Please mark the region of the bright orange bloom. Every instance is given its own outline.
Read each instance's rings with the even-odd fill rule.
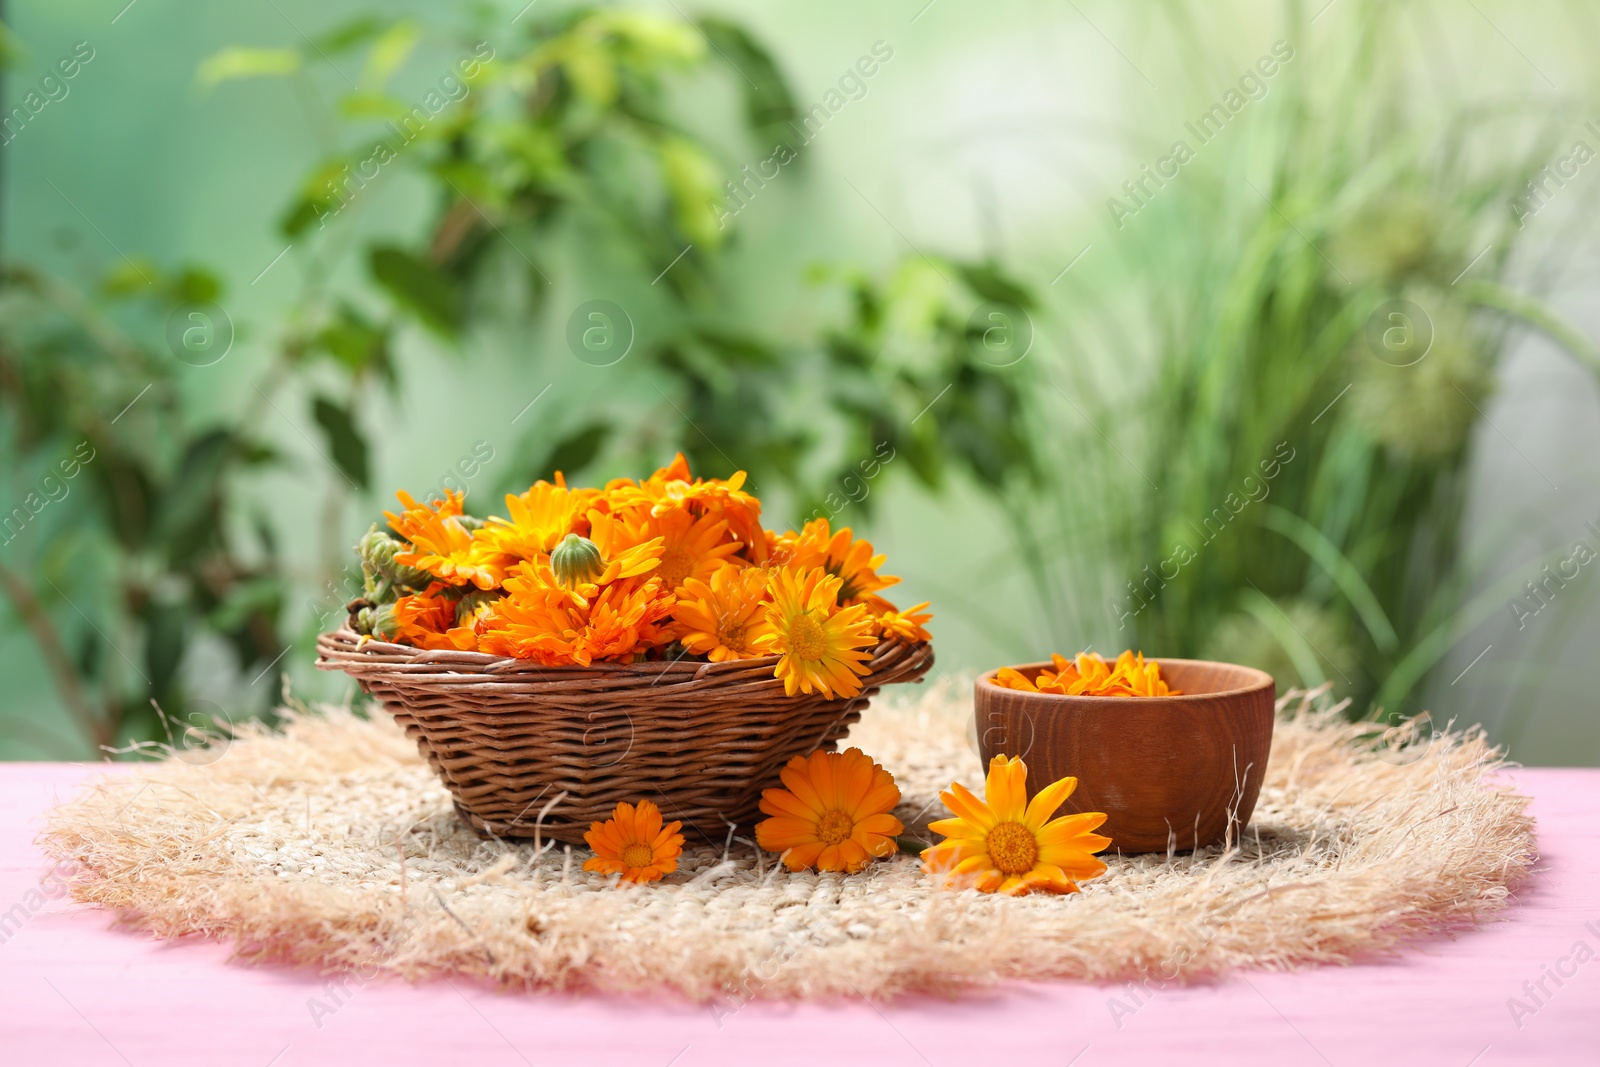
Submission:
[[[947,839],[923,851],[924,870],[943,878],[947,886],[1022,896],[1034,890],[1067,893],[1078,892],[1077,882],[1098,876],[1107,866],[1093,854],[1111,845],[1111,839],[1092,832],[1106,821],[1105,813],[1086,813],[1050,818],[1077,786],[1077,778],[1065,777],[1040,790],[1030,803],[1026,798],[1026,764],[1020,759],[997,755],[991,760],[983,800],[956,782],[940,798],[956,817],[932,822],[929,828]]]
[[[1000,668],[993,681],[997,686],[1025,691],[1069,695],[1110,696],[1155,696],[1182,695],[1181,691],[1170,689],[1162,678],[1158,661],[1144,661],[1142,654],[1129,650],[1122,653],[1113,665],[1097,654],[1084,651],[1071,660],[1052,653],[1053,670],[1046,669],[1031,680],[1011,667]]]
[[[685,838],[679,832],[682,823],[675,821],[663,827],[659,809],[650,800],[641,800],[636,807],[624,801],[617,805],[611,818],[603,822],[593,822],[584,837],[595,855],[584,862],[584,869],[605,874],[619,874],[622,881],[642,884],[658,880],[664,875],[675,871]]]
[[[744,545],[748,561],[759,564],[766,561],[766,541],[760,519],[760,501],[741,489],[748,476],[741,470],[726,480],[692,478],[685,456],[678,452],[671,464],[658,470],[645,480],[617,479],[607,484],[605,493],[612,511],[638,511],[658,519],[675,510],[684,510],[696,518],[710,514],[727,521],[731,539]]]
[[[885,558],[847,528],[833,531],[825,518],[780,536],[760,526],[760,502],[747,491],[744,471],[725,479],[695,478],[682,454],[643,480],[615,479],[602,489],[568,487],[561,473],[505,498],[507,516],[478,519],[464,514],[462,492],[422,504],[400,492],[401,511],[385,513],[401,544],[383,543],[381,567],[400,566],[406,587],[374,584],[376,603],[360,625],[424,649],[468,648],[550,664],[630,663],[646,657],[688,655],[716,662],[773,656],[788,695],[819,693],[828,699],[858,696],[878,641],[927,642],[927,603],[902,612],[878,593],[900,579],[877,573]],[[394,595],[425,582],[418,571],[438,580],[438,587],[392,603]]]
[[[693,578],[688,579],[678,590],[674,616],[678,638],[691,654],[704,655],[713,662],[760,657],[769,653],[755,645],[755,640],[772,631],[766,619],[766,581],[759,569],[725,565],[713,573],[709,583]]]
[[[869,611],[874,611],[875,603],[884,605],[882,610],[875,610],[874,622],[880,634],[885,638],[896,637],[909,642],[925,642],[931,640],[931,636],[923,625],[932,619],[932,614],[922,611],[930,605],[925,601],[900,612],[880,597],[868,597]]]
[[[779,774],[785,788],[764,789],[759,808],[770,817],[756,825],[757,843],[765,850],[782,853],[782,861],[792,872],[815,868],[825,871],[860,872],[874,857],[892,856],[897,847],[894,837],[903,831],[903,823],[890,813],[902,797],[890,774],[855,747],[841,753],[818,751],[808,757],[794,756]]]
[[[821,692],[827,698],[856,696],[861,690],[860,676],[869,674],[871,655],[857,650],[877,644],[865,605],[837,608],[841,579],[815,567],[801,575],[786,567],[771,574],[767,620],[772,630],[752,642],[758,647],[781,655],[774,672],[784,680],[786,694]]]
[[[729,522],[713,511],[696,518],[686,509],[676,509],[657,517],[641,515],[627,522],[629,539],[644,540],[649,537],[659,537],[662,543],[659,567],[656,571],[666,588],[676,590],[689,578],[705,580],[730,560],[741,547],[740,543],[728,537]]]
[[[412,550],[395,554],[396,562],[422,569],[451,584],[472,584],[483,590],[495,589],[504,578],[506,565],[512,561],[491,545],[475,539],[472,532],[461,522],[463,496],[458,492],[447,489],[445,499],[435,507],[415,501],[405,490],[396,493],[405,511],[399,515],[386,511],[385,516],[393,530],[412,545]]]
[[[655,535],[641,541],[639,531],[613,515],[591,510],[589,514],[590,538],[601,553],[604,564],[602,572],[594,581],[594,586],[603,586],[616,580],[640,576],[657,569],[665,549],[663,538]]]
[[[426,592],[399,597],[393,605],[393,616],[397,631],[396,639],[423,649],[472,650],[477,649],[477,633],[472,625],[457,625],[459,599],[440,595],[446,587],[436,582]]]
[[[829,574],[840,578],[839,605],[844,606],[864,602],[868,595],[898,583],[899,577],[876,574],[877,568],[883,566],[886,556],[874,553],[871,542],[853,539],[851,528],[846,527],[831,535],[828,518],[817,518],[806,524],[798,535],[788,535],[793,539],[783,546],[788,549],[788,560],[778,560],[782,565],[801,571],[814,567],[821,567]]]
[[[598,490],[587,489],[569,490],[558,471],[555,483],[540,481],[521,494],[504,497],[510,519],[491,517],[476,536],[500,552],[520,560],[538,560],[548,555],[568,532],[586,534],[587,528],[586,509],[600,495]]]
[[[522,569],[536,566],[527,563],[517,565],[523,574],[506,579],[507,598],[495,603],[479,639],[479,651],[531,660],[548,666],[592,664],[595,660],[630,663],[650,647],[667,642],[661,622],[672,610],[674,597],[662,591],[659,579],[628,578],[611,583],[589,598],[557,584],[547,565],[539,564],[533,573]]]

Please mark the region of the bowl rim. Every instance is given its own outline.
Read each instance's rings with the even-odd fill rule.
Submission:
[[[993,681],[998,672],[1008,666],[1025,674],[1031,669],[1041,670],[1053,666],[1051,660],[995,667],[979,675],[975,682],[975,688],[981,693],[986,686],[990,691],[1007,693],[1027,698],[1041,698],[1053,702],[1079,702],[1102,705],[1106,702],[1131,703],[1147,706],[1170,702],[1209,700],[1253,694],[1265,689],[1269,692],[1275,690],[1276,683],[1271,675],[1259,669],[1236,663],[1173,657],[1148,657],[1147,662],[1152,661],[1162,664],[1227,667],[1255,675],[1255,680],[1242,687],[1212,692],[1158,696],[1126,696],[1070,695],[1053,693],[1031,692],[1000,686]]]

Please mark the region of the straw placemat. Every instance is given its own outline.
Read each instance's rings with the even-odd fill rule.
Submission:
[[[526,989],[671,990],[696,999],[879,997],[921,991],[951,992],[1018,978],[1191,980],[1242,968],[1338,963],[1394,952],[1410,940],[1481,921],[1501,908],[1536,856],[1526,801],[1490,779],[1498,758],[1477,731],[1450,732],[1397,752],[1302,697],[1280,714],[1270,765],[1253,822],[1235,846],[1179,855],[1107,856],[1111,869],[1074,896],[1008,898],[939,890],[909,855],[874,864],[863,875],[789,874],[740,833],[724,848],[689,848],[675,874],[652,886],[615,888],[581,869],[587,850],[482,840],[458,823],[447,793],[388,716],[372,721],[338,710],[292,715],[281,734],[247,730],[211,763],[174,759],[101,781],[49,815],[44,847],[76,867],[74,895],[158,936],[205,936],[232,941],[240,958],[414,978],[463,973]],[[970,700],[949,687],[935,687],[918,701],[872,707],[849,738],[897,776],[908,833],[945,814],[935,797],[953,778],[980,789],[982,771],[969,738]]]

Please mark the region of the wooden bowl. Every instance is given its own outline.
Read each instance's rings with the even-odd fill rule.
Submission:
[[[1028,795],[1062,777],[1077,776],[1079,785],[1057,814],[1100,810],[1109,816],[1099,832],[1113,838],[1113,848],[1125,853],[1189,850],[1213,845],[1238,835],[1253,813],[1270,751],[1274,718],[1274,680],[1261,670],[1227,663],[1161,658],[1162,678],[1184,695],[1160,697],[1098,697],[1029,693],[995,685],[991,670],[974,683],[977,739],[985,768],[993,755],[1021,756],[1027,764]],[[1015,668],[1030,678],[1051,664],[1032,664]]]

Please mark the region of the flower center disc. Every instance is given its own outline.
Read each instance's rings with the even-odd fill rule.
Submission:
[[[1032,869],[1037,858],[1038,850],[1035,835],[1020,823],[1006,822],[998,825],[988,833],[986,843],[988,854],[995,868],[1008,875],[1022,874]]]
[[[663,585],[669,590],[677,588],[691,574],[692,560],[689,554],[679,547],[666,551],[662,556],[655,573],[663,579]]]
[[[621,860],[629,868],[641,868],[649,866],[654,858],[653,850],[650,846],[642,843],[636,843],[626,846],[621,853]]]
[[[821,626],[808,614],[799,614],[792,619],[789,627],[788,642],[792,653],[799,659],[810,661],[819,661],[826,655],[828,643]]]
[[[818,823],[818,839],[827,846],[835,845],[851,836],[854,828],[854,820],[849,814],[841,810],[835,809],[826,812]]]

